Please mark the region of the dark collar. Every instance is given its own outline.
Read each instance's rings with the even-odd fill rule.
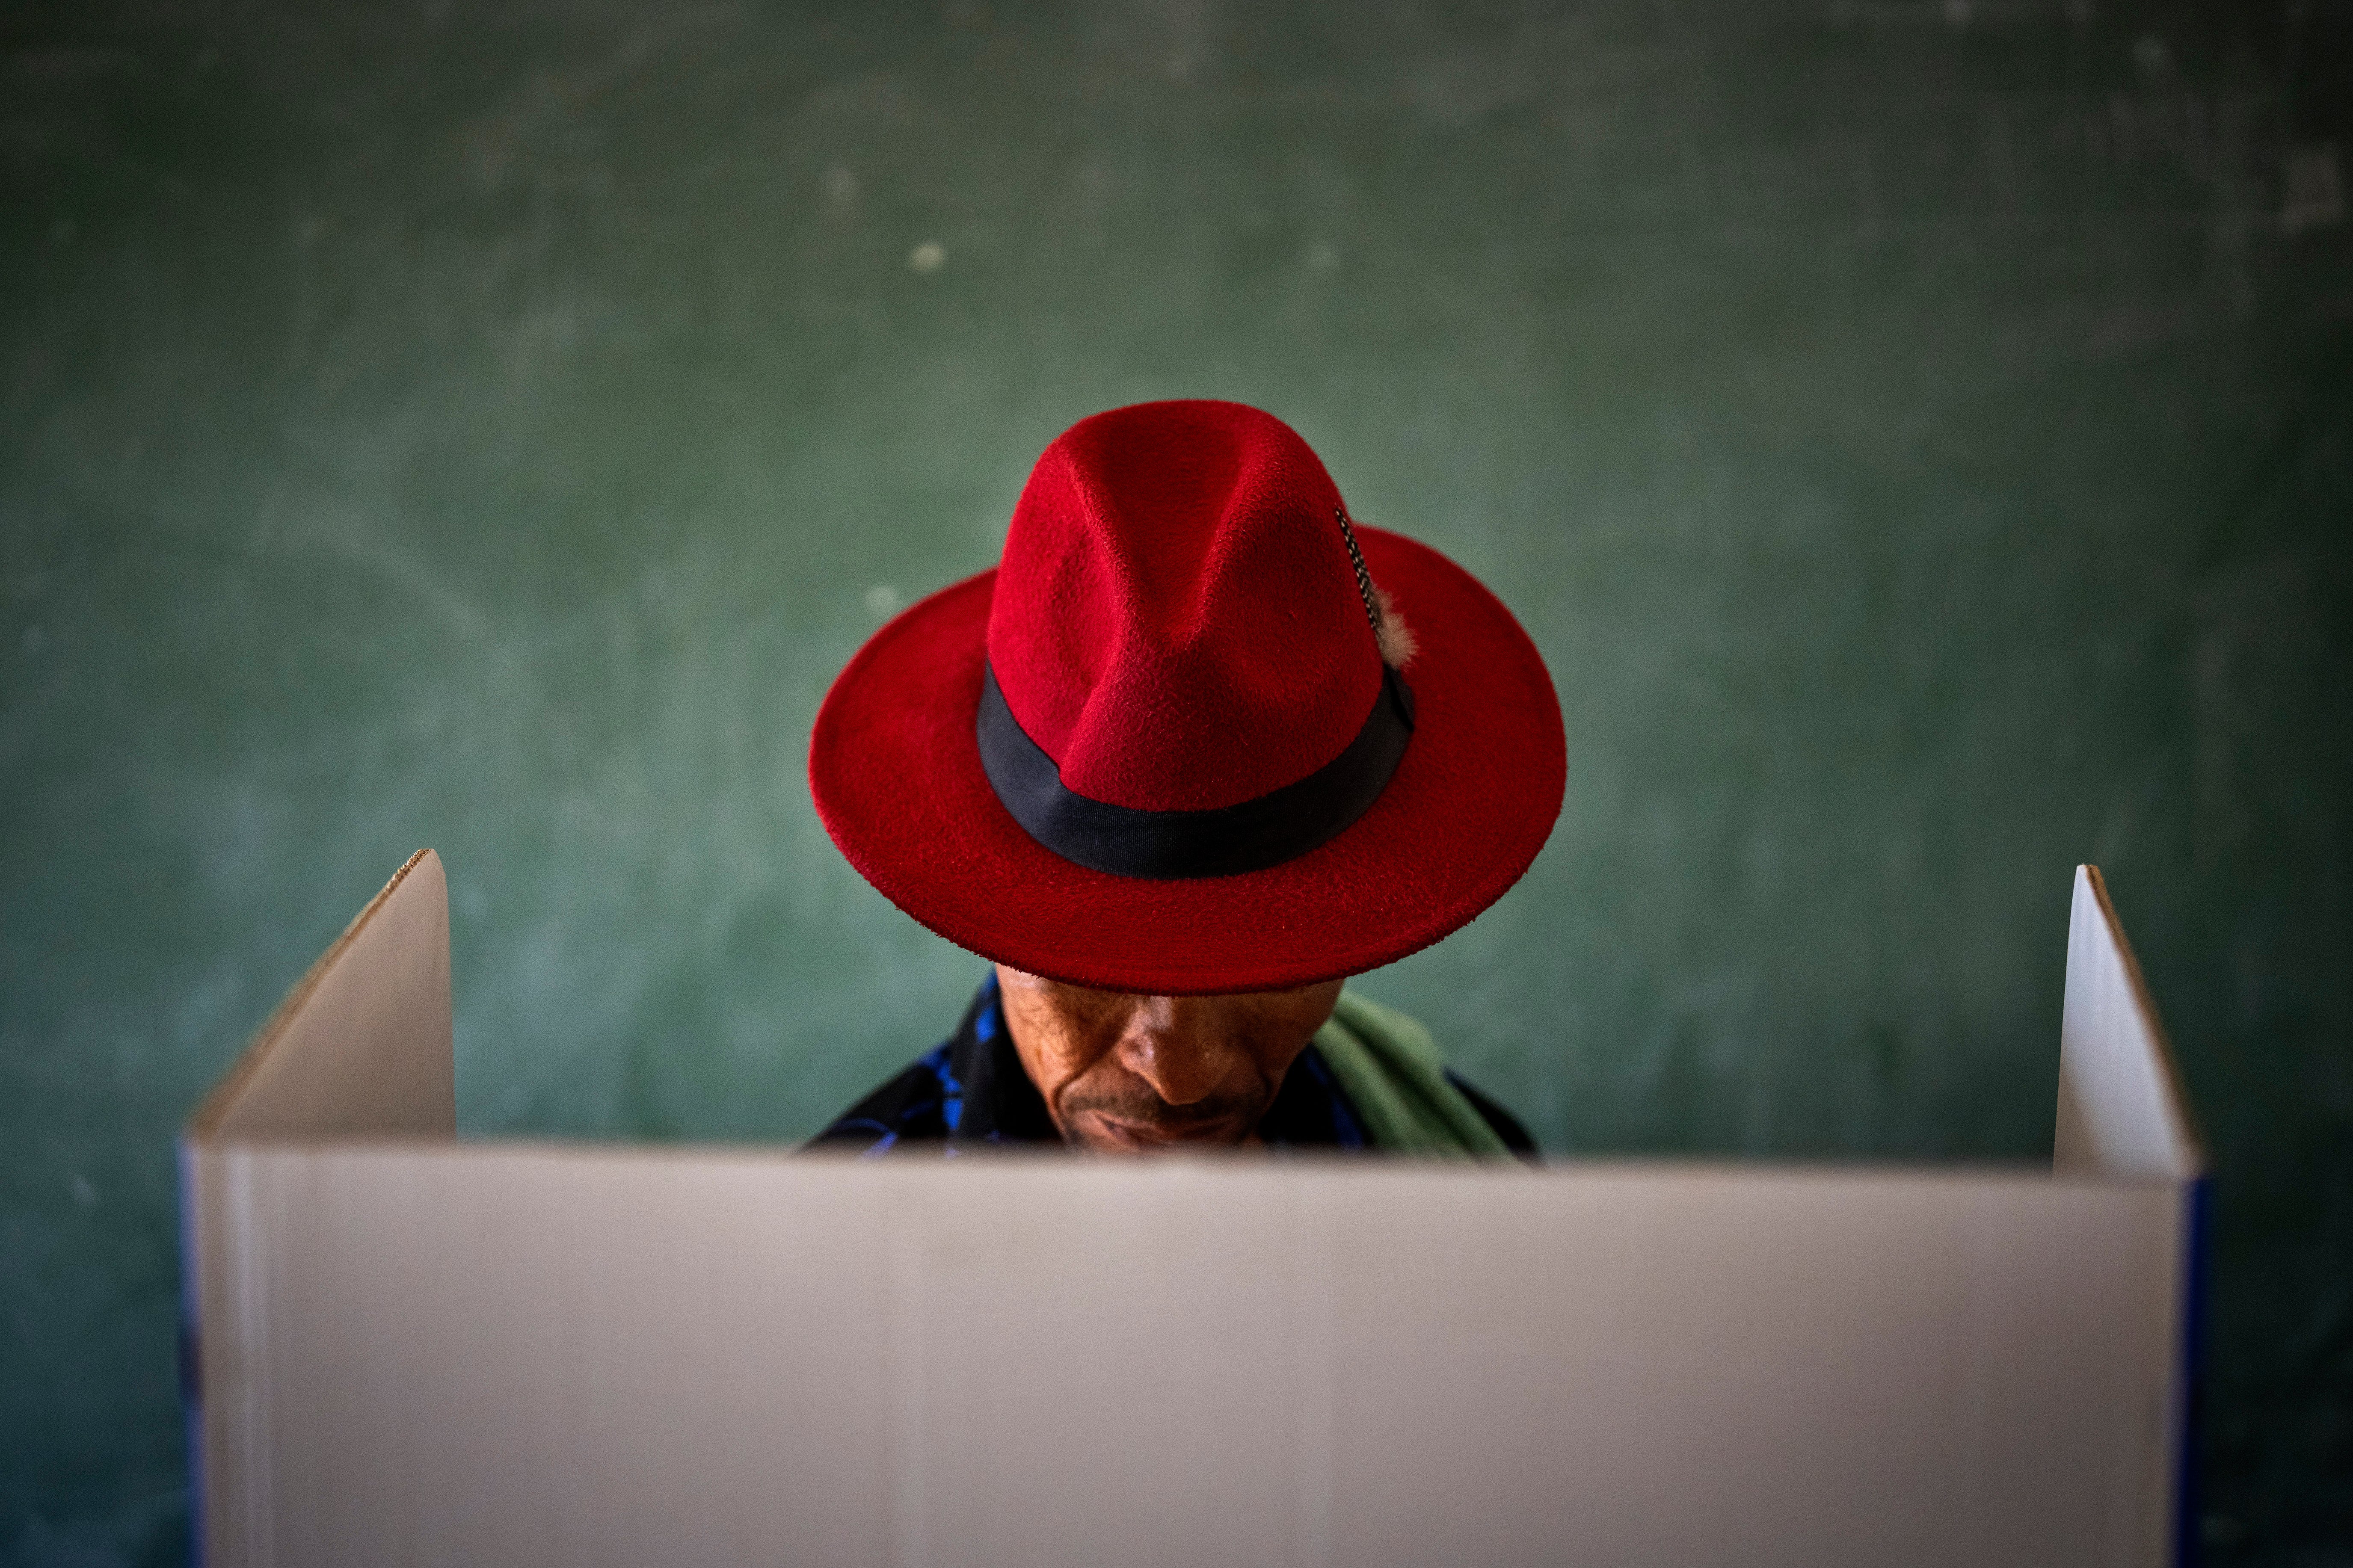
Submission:
[[[1060,1144],[1062,1141],[1039,1094],[1022,1066],[1004,1018],[998,984],[993,972],[980,986],[949,1044],[949,1069],[952,1079],[948,1142],[951,1147],[1015,1143]]]

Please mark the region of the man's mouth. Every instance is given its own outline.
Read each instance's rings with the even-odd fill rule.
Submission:
[[[1238,1142],[1243,1130],[1239,1118],[1231,1113],[1198,1118],[1135,1120],[1091,1110],[1075,1119],[1090,1132],[1100,1136],[1088,1140],[1124,1151],[1144,1152],[1187,1145],[1225,1144]]]

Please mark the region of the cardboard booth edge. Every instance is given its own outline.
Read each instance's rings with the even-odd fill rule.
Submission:
[[[417,850],[299,981],[184,1124],[184,1143],[318,1139],[336,1141],[455,1137],[456,1119],[446,879],[438,854]],[[2206,1155],[2165,1030],[2097,867],[2084,864],[2075,868],[2054,1133],[2053,1173],[2085,1177],[2192,1181],[2205,1173]]]

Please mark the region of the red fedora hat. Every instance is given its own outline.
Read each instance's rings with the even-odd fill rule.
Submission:
[[[1509,612],[1470,574],[1423,544],[1352,522],[1324,468],[1298,435],[1270,415],[1235,403],[1187,401],[1132,405],[1082,420],[1040,456],[1014,513],[1000,566],[926,597],[876,632],[833,683],[813,730],[809,774],[819,816],[850,863],[901,910],[955,943],[1024,971],[1101,988],[1157,994],[1280,989],[1361,972],[1422,948],[1472,920],[1523,875],[1547,836],[1564,798],[1565,747],[1557,700],[1538,652]]]

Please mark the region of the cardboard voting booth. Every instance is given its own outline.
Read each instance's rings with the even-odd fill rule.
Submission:
[[[443,869],[421,852],[314,966],[185,1131],[184,1206],[203,1554],[210,1564],[2158,1564],[2177,1553],[2201,1159],[2149,1000],[2094,869],[2076,875],[2052,1168],[1565,1161],[1536,1171],[1344,1159],[858,1161],[765,1149],[456,1139]]]

